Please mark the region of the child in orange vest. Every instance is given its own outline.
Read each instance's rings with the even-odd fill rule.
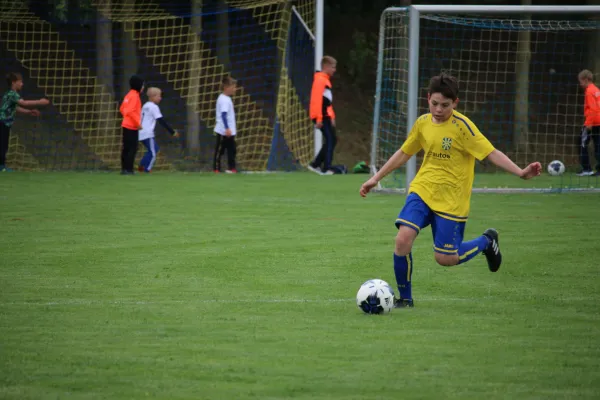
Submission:
[[[600,90],[593,82],[593,73],[588,70],[584,70],[579,73],[578,79],[581,87],[585,90],[584,111],[585,120],[582,132],[582,137],[580,149],[580,158],[582,167],[582,171],[576,175],[581,176],[600,176]],[[588,152],[588,146],[593,139],[594,147],[594,151],[596,159],[596,173],[592,169]]]
[[[315,73],[311,92],[310,107],[310,118],[315,125],[315,127],[321,131],[323,138],[323,143],[322,147],[317,155],[307,168],[312,171],[321,175],[333,175],[332,167],[333,155],[337,141],[335,129],[336,124],[333,106],[332,86],[330,78],[336,73],[337,62],[332,56],[324,56],[321,62],[321,71]]]
[[[134,175],[134,165],[138,144],[138,132],[141,128],[141,111],[142,107],[140,95],[144,87],[144,82],[142,78],[134,74],[130,79],[130,85],[131,89],[125,97],[120,107],[120,111],[123,117],[122,128],[122,142],[121,165],[121,175]]]

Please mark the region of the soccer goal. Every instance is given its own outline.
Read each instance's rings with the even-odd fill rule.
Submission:
[[[178,141],[160,132],[155,136],[161,150],[154,169],[211,170],[214,150],[215,101],[221,91],[220,81],[227,75],[238,80],[238,90],[234,98],[237,121],[238,165],[244,171],[291,170],[307,164],[314,156],[314,127],[308,116],[308,111],[316,48],[322,39],[322,3],[314,0],[230,0],[226,1],[90,0],[79,2],[50,2],[43,0],[0,1],[0,73],[19,72],[24,77],[24,98],[48,97],[51,105],[43,109],[41,118],[18,118],[12,130],[7,165],[20,170],[119,170],[121,135],[119,105],[129,88],[128,78],[135,73],[141,75],[149,86],[159,87],[163,91],[162,114],[183,136]]]
[[[417,116],[428,111],[426,98],[429,79],[443,71],[458,77],[460,88],[458,111],[466,114],[495,145],[521,166],[539,160],[544,168],[544,175],[535,181],[525,182],[499,171],[489,162],[476,163],[475,191],[532,191],[545,192],[550,190],[597,191],[600,187],[599,177],[577,177],[583,121],[583,89],[579,88],[577,76],[581,70],[588,69],[600,76],[600,6],[412,6],[386,9],[381,15],[376,91],[371,154],[372,174],[401,146]],[[386,191],[403,191],[415,177],[422,155],[415,155],[407,165],[382,181],[379,189]],[[567,168],[566,173],[558,177],[546,174],[546,166],[553,160],[561,160]],[[592,153],[592,165],[600,164]]]

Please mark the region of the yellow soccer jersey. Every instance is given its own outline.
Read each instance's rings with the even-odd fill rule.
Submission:
[[[413,126],[406,141],[400,149],[405,153],[412,156],[423,148],[425,154],[421,167],[415,178],[411,183],[409,191],[418,194],[431,209],[445,217],[461,221],[465,221],[469,213],[471,192],[474,178],[474,168],[475,158],[482,161],[494,150],[493,146],[470,120],[462,114],[454,111],[452,116],[445,122],[441,124],[433,124],[431,114],[426,114],[419,117]]]

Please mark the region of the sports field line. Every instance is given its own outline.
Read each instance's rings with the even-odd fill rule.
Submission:
[[[111,300],[86,300],[82,299],[62,300],[43,302],[30,301],[12,302],[1,302],[0,306],[83,306],[106,305],[155,305],[186,304],[190,305],[197,304],[233,304],[237,303],[256,304],[303,303],[341,303],[345,302],[352,303],[356,301],[355,298],[324,298],[302,299],[293,299],[201,299],[189,301],[190,300],[142,300],[131,299]],[[425,296],[414,299],[419,302],[450,302],[483,301],[487,300],[492,301],[497,301],[496,297],[489,296],[472,298],[432,297],[428,296]],[[590,301],[591,297],[560,297],[555,300],[568,301]]]

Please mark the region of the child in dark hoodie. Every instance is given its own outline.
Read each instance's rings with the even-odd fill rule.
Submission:
[[[138,145],[138,130],[141,129],[141,111],[142,107],[140,95],[144,87],[144,82],[142,78],[137,75],[133,75],[130,79],[130,85],[131,89],[126,95],[120,108],[120,111],[123,117],[122,128],[122,142],[121,165],[121,175],[134,175],[133,169]]]

